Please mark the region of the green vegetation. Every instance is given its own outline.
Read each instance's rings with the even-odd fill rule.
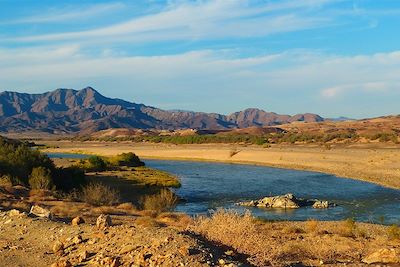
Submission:
[[[32,189],[39,189],[50,190],[54,187],[53,182],[52,175],[50,170],[44,167],[36,167],[32,169],[32,173],[29,177],[29,184]]]
[[[145,186],[165,187],[169,187],[180,188],[181,184],[178,178],[166,172],[145,167],[137,167],[128,171],[124,171],[119,174],[124,178],[138,185]]]
[[[131,152],[127,153],[123,153],[112,157],[108,157],[92,156],[87,159],[80,160],[76,167],[84,170],[88,172],[100,172],[110,170],[116,170],[122,167],[135,167],[144,166],[145,164],[140,160],[138,156]]]
[[[119,202],[120,189],[126,189],[125,196],[134,194],[137,201],[147,195],[151,195],[145,202],[147,207],[157,210],[169,210],[176,201],[176,196],[166,187],[180,187],[179,178],[164,172],[144,167],[144,163],[133,153],[125,153],[111,157],[93,156],[67,168],[57,168],[48,156],[32,148],[30,144],[0,137],[0,186],[8,187],[18,184],[29,187],[33,190],[41,191],[46,190],[56,191],[57,196],[74,196],[73,199],[82,200],[93,205],[113,205]],[[102,178],[110,178],[109,183],[103,183]],[[90,176],[86,176],[84,172],[91,172]],[[157,200],[162,202],[156,204]]]
[[[49,157],[37,150],[31,148],[31,144],[29,143],[12,140],[0,137],[0,175],[2,184],[16,185],[17,184],[28,186],[28,185],[33,189],[55,189],[63,191],[68,191],[74,188],[78,188],[84,184],[84,176],[76,170],[72,168],[57,168]]]
[[[237,134],[210,134],[200,135],[178,136],[169,136],[151,135],[141,136],[119,137],[114,137],[94,138],[86,136],[73,139],[79,141],[104,141],[108,142],[123,141],[157,143],[180,144],[199,144],[218,143],[241,144],[246,144],[261,145],[265,146],[269,144],[284,144],[307,143],[313,143],[322,144],[336,142],[342,142],[344,143],[355,142],[363,138],[372,141],[377,140],[380,142],[386,142],[399,143],[399,136],[395,133],[379,133],[372,135],[361,135],[356,133],[355,130],[349,129],[348,131],[344,131],[331,133],[316,133],[294,132],[271,133],[263,135]]]

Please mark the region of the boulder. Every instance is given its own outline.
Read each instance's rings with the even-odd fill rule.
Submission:
[[[314,208],[327,208],[331,206],[336,206],[332,203],[327,202],[329,201],[313,200],[296,198],[293,194],[289,193],[288,194],[268,197],[265,197],[261,199],[244,202],[237,203],[238,205],[245,206],[255,207],[272,208],[291,209],[295,209],[306,206],[311,206]]]
[[[329,202],[327,201],[323,201],[317,200],[317,202],[316,200],[312,206],[313,208],[320,209],[324,209],[329,208]]]
[[[112,225],[112,221],[110,216],[108,215],[101,214],[97,219],[96,221],[96,225],[98,229],[104,229]]]
[[[46,218],[50,219],[52,218],[52,214],[51,214],[50,210],[47,209],[39,206],[37,205],[33,205],[31,208],[30,213],[28,214],[32,214],[38,217]]]
[[[398,252],[394,249],[389,249],[385,248],[374,252],[365,257],[362,261],[365,263],[370,264],[381,263],[383,264],[400,263],[400,253]]]

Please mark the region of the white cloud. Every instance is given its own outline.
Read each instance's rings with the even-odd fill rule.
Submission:
[[[68,7],[62,10],[54,9],[47,10],[46,12],[42,11],[45,15],[41,14],[17,19],[13,20],[4,21],[0,21],[0,25],[24,24],[31,23],[42,23],[63,22],[80,19],[84,19],[103,14],[122,9],[125,5],[121,3],[111,3],[107,4],[98,4],[90,6],[85,7],[75,8]]]
[[[278,3],[272,3],[268,2],[262,5],[251,5],[249,1],[243,0],[232,1],[220,0],[210,0],[193,2],[185,1],[171,4],[165,9],[157,13],[134,18],[118,24],[90,30],[18,37],[3,38],[3,41],[36,42],[49,41],[66,41],[71,40],[90,41],[99,40],[109,36],[109,42],[115,42],[117,38],[130,41],[151,40],[171,40],[239,37],[263,36],[275,33],[301,30],[325,26],[331,22],[331,18],[321,15],[316,12],[321,6],[338,1],[330,0],[306,0],[286,1]],[[43,16],[44,20],[49,19]]]

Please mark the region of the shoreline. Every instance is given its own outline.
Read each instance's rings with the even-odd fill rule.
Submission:
[[[60,147],[43,149],[42,151],[52,153],[68,153],[93,154],[108,156],[131,151],[144,159],[168,160],[196,161],[251,165],[316,172],[334,175],[343,178],[363,181],[394,189],[400,189],[400,149],[391,147],[374,148],[362,147],[356,147],[336,148],[328,150],[313,146],[275,146],[271,148],[266,148],[251,146],[243,146],[222,144],[190,145],[146,144],[129,143],[73,142],[53,142]],[[234,149],[236,154],[229,156]],[[52,141],[45,142],[51,145]]]

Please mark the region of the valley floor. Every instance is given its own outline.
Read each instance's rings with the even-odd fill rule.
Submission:
[[[400,189],[400,145],[372,144],[361,144],[349,146],[339,146],[331,148],[327,148],[314,145],[274,145],[270,147],[236,145],[218,144],[196,145],[183,145],[130,143],[82,142],[58,141],[44,141],[43,143],[54,148],[48,148],[44,151],[51,152],[83,153],[103,155],[115,155],[120,153],[132,151],[142,158],[213,161],[233,163],[254,164],[292,169],[316,171],[370,182],[393,188]]]

